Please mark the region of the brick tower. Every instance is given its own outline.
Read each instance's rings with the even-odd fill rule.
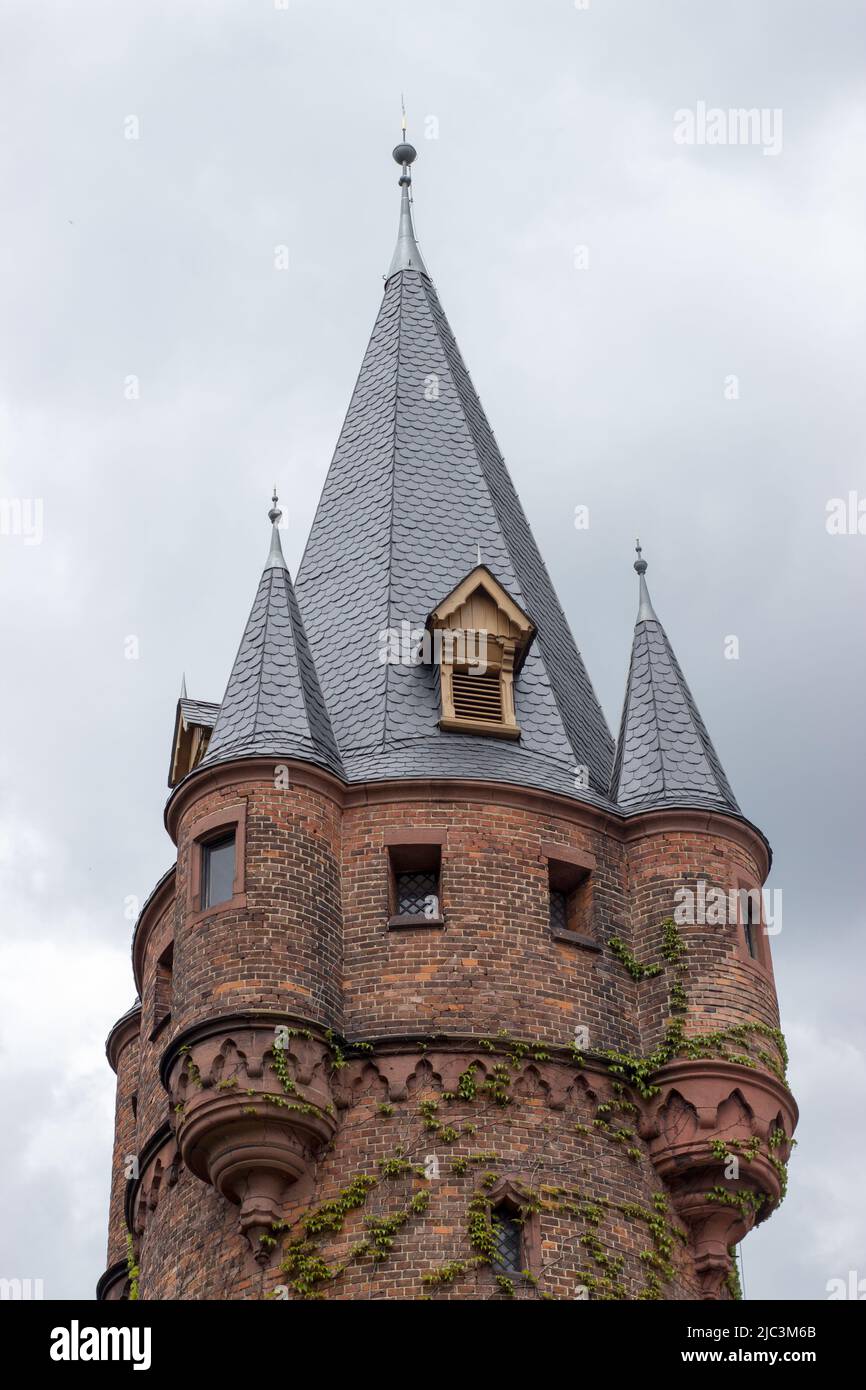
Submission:
[[[742,815],[650,597],[639,552],[639,606],[619,738],[616,747],[415,239],[409,195],[414,149],[400,144],[400,230],[382,301],[294,587],[282,554],[275,497],[270,551],[221,705],[179,699],[165,821],[178,855],[143,907],[133,935],[133,968],[140,1000],[113,1026],[106,1049],[118,1079],[105,1299],[415,1298],[716,1299],[737,1296],[733,1247],[780,1203],[797,1111],[784,1079],[785,1056],[759,891],[771,862],[766,838]]]

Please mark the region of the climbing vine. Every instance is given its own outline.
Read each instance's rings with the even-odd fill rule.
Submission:
[[[297,1297],[317,1298],[353,1264],[383,1265],[391,1256],[405,1227],[428,1212],[433,1197],[426,1183],[440,1172],[428,1172],[409,1144],[400,1144],[375,1162],[375,1171],[360,1172],[335,1196],[302,1216],[284,1246],[280,1269]],[[659,1299],[676,1274],[678,1245],[686,1243],[686,1234],[670,1217],[665,1194],[656,1192],[648,1206],[590,1195],[567,1182],[561,1186],[521,1187],[518,1219],[524,1223],[542,1212],[578,1226],[575,1242],[583,1257],[575,1277],[593,1299],[629,1298],[620,1249],[622,1222],[637,1223],[647,1236],[635,1259],[642,1273],[639,1299]],[[669,1017],[663,1036],[648,1055],[633,1055],[618,1049],[569,1048],[570,1061],[580,1071],[590,1062],[604,1067],[610,1079],[610,1095],[597,1104],[590,1124],[575,1123],[574,1133],[605,1139],[637,1164],[645,1157],[632,1121],[640,1113],[633,1096],[648,1098],[659,1092],[654,1073],[674,1058],[718,1058],[754,1068],[763,1065],[784,1083],[788,1056],[781,1031],[755,1020],[703,1033],[687,1033],[682,1018]],[[450,1182],[467,1181],[464,1239],[468,1250],[420,1276],[421,1297],[429,1297],[486,1268],[493,1291],[512,1299],[521,1287],[543,1299],[557,1296],[539,1286],[546,1272],[498,1270],[491,1192],[498,1180],[496,1166],[503,1162],[494,1149],[466,1147],[449,1158]],[[514,1083],[529,1063],[549,1061],[552,1050],[542,1042],[519,1040],[503,1031],[476,1044],[489,1061],[472,1060],[450,1089],[417,1100],[412,1116],[400,1112],[403,1120],[418,1124],[418,1140],[456,1147],[478,1130],[474,1123],[450,1120],[445,1107],[480,1105],[501,1109],[514,1103]],[[670,1012],[674,1016],[687,1010],[687,948],[672,918],[661,923],[660,961],[641,963],[617,936],[607,942],[614,956],[637,982],[668,972]],[[343,1236],[346,1220],[378,1193],[377,1204],[390,1208],[389,1190],[402,1184],[412,1187],[398,1208],[360,1214],[358,1237],[336,1260],[327,1255],[326,1244]],[[733,1192],[718,1184],[705,1194],[708,1201],[735,1207],[744,1217],[753,1218],[769,1199],[765,1193]],[[283,1095],[268,1098],[272,1103],[311,1109],[290,1075],[286,1054],[276,1050],[273,1063]],[[375,1052],[373,1043],[346,1044],[329,1032],[330,1066],[341,1071],[353,1056]],[[760,1141],[716,1141],[708,1144],[713,1157],[723,1160],[732,1149],[751,1160],[759,1153]],[[785,1168],[777,1152],[791,1142],[780,1128],[769,1139],[768,1156],[784,1186]],[[724,1283],[732,1299],[741,1296],[734,1264]],[[397,1124],[394,1104],[381,1100],[375,1112]],[[278,1222],[264,1241],[268,1249],[287,1228]],[[433,1038],[417,1040],[422,1055],[436,1042]]]
[[[127,1277],[129,1282],[128,1301],[136,1301],[139,1297],[139,1282],[140,1270],[135,1257],[133,1238],[130,1232],[126,1235],[126,1263]]]

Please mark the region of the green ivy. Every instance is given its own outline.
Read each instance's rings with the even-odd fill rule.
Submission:
[[[129,1282],[128,1301],[137,1301],[139,1297],[139,1285],[140,1269],[135,1259],[134,1244],[132,1234],[128,1232],[126,1236],[126,1263],[127,1277]]]

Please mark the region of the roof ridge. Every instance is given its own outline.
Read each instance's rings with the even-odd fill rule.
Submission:
[[[504,468],[518,507],[524,520],[551,597],[556,605],[583,669],[582,673],[595,703],[613,752],[613,742],[592,682],[582,662],[565,612],[559,599],[544,558],[534,539],[517,493],[480,398],[433,285],[429,281],[429,287],[435,297],[435,303],[431,302],[434,326],[454,380],[461,411],[471,438],[475,444],[476,454],[491,500],[506,550],[519,582],[524,605],[528,607],[531,601],[525,592],[525,586],[507,528],[503,523],[496,487],[489,475],[484,449],[477,437],[475,425],[467,409],[460,383],[451,368],[449,349],[443,337],[436,311],[437,307],[449,331],[459,362]],[[557,682],[549,666],[546,633],[536,615],[530,613],[537,628],[537,640],[543,656],[552,697],[558,711],[567,742],[575,759],[582,757],[582,750],[575,745],[568,712],[563,706]],[[425,284],[424,291],[430,303],[430,294]]]
[[[400,274],[399,296],[397,316],[398,323],[395,362],[395,376],[393,418],[391,442],[391,475],[389,521],[388,566],[388,579],[386,595],[386,627],[390,628],[392,588],[393,584],[394,525],[397,459],[397,441],[400,398],[399,394],[402,339],[403,277],[407,271],[401,270],[395,273]],[[389,664],[386,661],[384,675],[384,694],[382,716],[382,739],[383,745],[387,742],[388,722]]]
[[[659,754],[659,770],[661,781],[662,796],[664,796],[667,784],[667,774],[665,762],[664,751],[660,734],[658,704],[656,693],[655,675],[649,649],[649,644],[647,641],[649,681],[653,710],[656,740]],[[667,637],[659,620],[655,617],[654,621],[659,628],[668,647]],[[654,620],[643,619],[644,631],[646,622]]]

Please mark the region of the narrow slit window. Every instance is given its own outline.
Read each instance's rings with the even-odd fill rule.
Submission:
[[[151,1037],[155,1035],[170,1016],[172,1007],[173,975],[173,943],[166,948],[157,962],[154,983],[153,1022]]]
[[[493,1231],[496,1252],[493,1261],[493,1267],[501,1273],[512,1275],[521,1273],[523,1266],[523,1231],[521,1222],[512,1209],[506,1206],[501,1206],[494,1209],[491,1215],[491,1224]]]
[[[743,926],[746,944],[750,957],[758,960],[757,931],[759,923],[759,914],[756,914],[755,905],[755,896],[754,891],[747,891],[745,895],[743,921]]]
[[[231,833],[202,846],[202,866],[201,907],[205,909],[232,899],[235,873],[235,834]]]

